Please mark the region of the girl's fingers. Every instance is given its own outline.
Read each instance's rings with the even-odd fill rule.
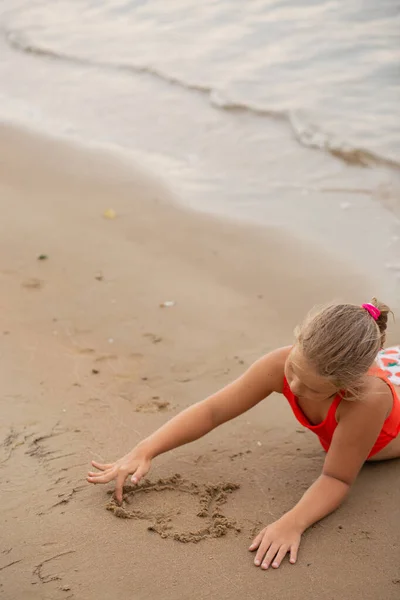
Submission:
[[[140,481],[141,477],[139,475],[139,469],[137,469],[134,474],[133,474],[131,478],[131,482],[134,484],[136,484]]]
[[[123,487],[126,477],[126,472],[119,472],[116,479],[115,491],[114,494],[117,501],[120,505],[122,503],[123,495]]]
[[[263,529],[254,539],[249,548],[250,551],[253,551],[258,548],[262,540],[264,535],[265,529]]]
[[[271,544],[271,545],[268,550],[261,565],[262,569],[268,569],[272,561],[273,561],[279,550],[279,545],[275,544]]]
[[[103,471],[99,471],[93,472],[94,471],[89,471],[88,475],[91,476],[96,477],[100,477],[109,473],[113,471],[114,473],[115,471],[115,466]]]
[[[90,477],[94,479],[97,479],[106,475],[110,472],[108,471],[104,471],[106,472],[99,472],[101,473],[94,472],[90,472],[88,473],[88,477]]]
[[[290,549],[290,563],[295,564],[297,560],[299,546],[300,544],[300,542],[297,543],[292,545]]]
[[[255,558],[254,563],[256,566],[260,566],[263,559],[269,549],[271,545],[271,541],[269,540],[267,536],[265,536],[258,548]]]
[[[88,481],[92,483],[107,483],[109,482],[116,477],[116,473],[115,469],[111,469],[108,471],[104,472],[100,474],[88,475],[87,480]]]
[[[102,471],[106,470],[112,467],[114,463],[105,464],[96,462],[97,461],[91,461],[91,464],[96,468]]]
[[[149,469],[147,466],[139,466],[138,468],[132,476],[131,479],[132,483],[137,484],[147,473]]]
[[[272,567],[274,568],[278,568],[285,557],[288,551],[288,550],[287,546],[281,546],[275,558],[272,563]]]

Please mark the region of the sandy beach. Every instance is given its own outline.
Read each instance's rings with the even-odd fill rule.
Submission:
[[[325,458],[316,437],[300,429],[283,397],[273,397],[199,441],[156,459],[146,484],[130,494],[131,519],[119,518],[107,509],[113,485],[94,487],[84,481],[91,460],[115,460],[174,414],[231,381],[254,360],[274,347],[291,343],[294,324],[315,304],[335,299],[360,302],[379,294],[372,275],[367,280],[326,250],[274,228],[246,226],[178,208],[164,183],[103,151],[88,150],[2,125],[0,129],[0,284],[1,411],[0,440],[1,495],[0,596],[6,600],[105,599],[165,600],[267,598],[286,600],[397,600],[400,594],[400,461],[365,466],[347,502],[337,512],[305,533],[298,564],[266,572],[255,568],[248,547],[253,534],[292,506],[319,473]],[[399,323],[392,326],[388,342],[400,341]],[[215,524],[214,507],[224,516],[222,529]]]

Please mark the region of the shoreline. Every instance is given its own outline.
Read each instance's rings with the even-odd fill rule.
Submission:
[[[5,519],[1,586],[5,598],[109,598],[110,592],[124,599],[134,592],[139,600],[162,597],[168,600],[192,598],[201,591],[203,598],[264,597],[266,585],[271,596],[288,600],[305,588],[309,599],[331,600],[333,581],[336,596],[357,600],[396,599],[398,594],[397,530],[399,499],[394,491],[399,472],[399,464],[366,466],[345,506],[305,535],[297,567],[286,564],[278,572],[258,573],[246,549],[253,530],[292,505],[321,469],[323,454],[312,434],[300,433],[286,402],[276,396],[203,439],[158,458],[150,474],[151,482],[178,474],[191,485],[238,485],[222,509],[226,518],[238,525],[240,534],[230,530],[221,538],[208,537],[196,544],[171,541],[147,530],[155,514],[171,518],[172,530],[180,534],[199,526],[195,498],[178,486],[163,492],[153,490],[137,501],[144,518],[135,520],[116,519],[105,507],[109,498],[106,488],[86,485],[84,479],[91,458],[110,460],[120,455],[178,411],[208,395],[241,373],[254,359],[278,345],[290,343],[294,325],[312,305],[338,298],[359,303],[378,293],[376,283],[332,256],[334,251],[295,238],[283,229],[251,226],[182,209],[158,180],[102,150],[90,150],[0,125],[0,273],[2,413],[7,416],[0,425],[2,479],[1,502]],[[398,325],[391,328],[389,342],[400,338]],[[103,218],[108,208],[116,211],[116,219]]]
[[[363,169],[349,167],[336,173],[336,178],[341,177],[344,186],[333,185],[334,168],[331,175],[323,180],[328,187],[322,185],[311,188],[299,186],[296,205],[288,188],[281,184],[281,202],[266,197],[265,210],[252,212],[254,204],[248,215],[244,208],[210,205],[198,205],[185,195],[187,191],[176,183],[176,173],[170,176],[167,163],[153,161],[144,153],[113,144],[107,144],[96,141],[89,144],[83,138],[71,137],[67,134],[44,132],[35,127],[28,127],[26,123],[0,121],[1,134],[12,144],[17,143],[27,144],[33,149],[37,143],[50,152],[53,146],[70,158],[71,166],[62,167],[74,177],[88,178],[89,172],[80,166],[87,163],[86,157],[91,156],[95,162],[103,165],[102,175],[116,171],[114,177],[122,177],[125,184],[132,179],[132,174],[141,180],[152,182],[169,203],[186,213],[214,222],[223,222],[230,226],[258,232],[269,231],[282,232],[288,239],[296,240],[299,245],[305,244],[316,252],[322,251],[327,259],[342,265],[348,265],[366,280],[375,282],[374,288],[381,290],[386,301],[399,308],[400,278],[399,265],[395,259],[400,243],[400,224],[396,201],[395,179],[378,185],[374,178],[373,172],[379,173],[378,169]],[[365,189],[353,187],[365,171],[368,182]],[[98,178],[100,168],[94,166],[90,177]],[[368,251],[361,250],[367,238],[369,246]],[[47,158],[47,164],[51,170],[51,161]]]
[[[195,93],[161,83],[150,76],[103,72],[97,69],[58,63],[46,58],[12,51],[0,40],[6,59],[0,67],[0,77],[5,79],[4,119],[21,119],[25,124],[70,138],[78,145],[112,145],[114,152],[122,158],[125,152],[149,167],[150,171],[163,173],[176,201],[185,207],[221,218],[288,230],[291,235],[301,235],[336,254],[369,277],[372,271],[385,298],[397,300],[400,295],[399,267],[392,257],[400,253],[399,174],[383,168],[365,168],[346,165],[340,160],[317,150],[300,146],[283,123],[272,120],[261,125],[259,118],[241,112],[219,111]],[[28,89],[37,89],[34,103],[26,103]],[[13,77],[20,69],[24,74],[23,81]],[[366,238],[369,246],[368,258],[363,248]],[[70,100],[64,103],[65,92]]]

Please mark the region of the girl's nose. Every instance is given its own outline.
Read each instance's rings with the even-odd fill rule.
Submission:
[[[303,386],[299,380],[295,378],[290,383],[290,388],[293,394],[297,396],[300,396],[303,390]]]

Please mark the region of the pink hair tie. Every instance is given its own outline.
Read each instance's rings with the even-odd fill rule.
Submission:
[[[375,306],[369,303],[364,303],[366,304],[362,304],[362,308],[363,308],[367,311],[368,311],[376,322],[381,314],[381,311]]]

